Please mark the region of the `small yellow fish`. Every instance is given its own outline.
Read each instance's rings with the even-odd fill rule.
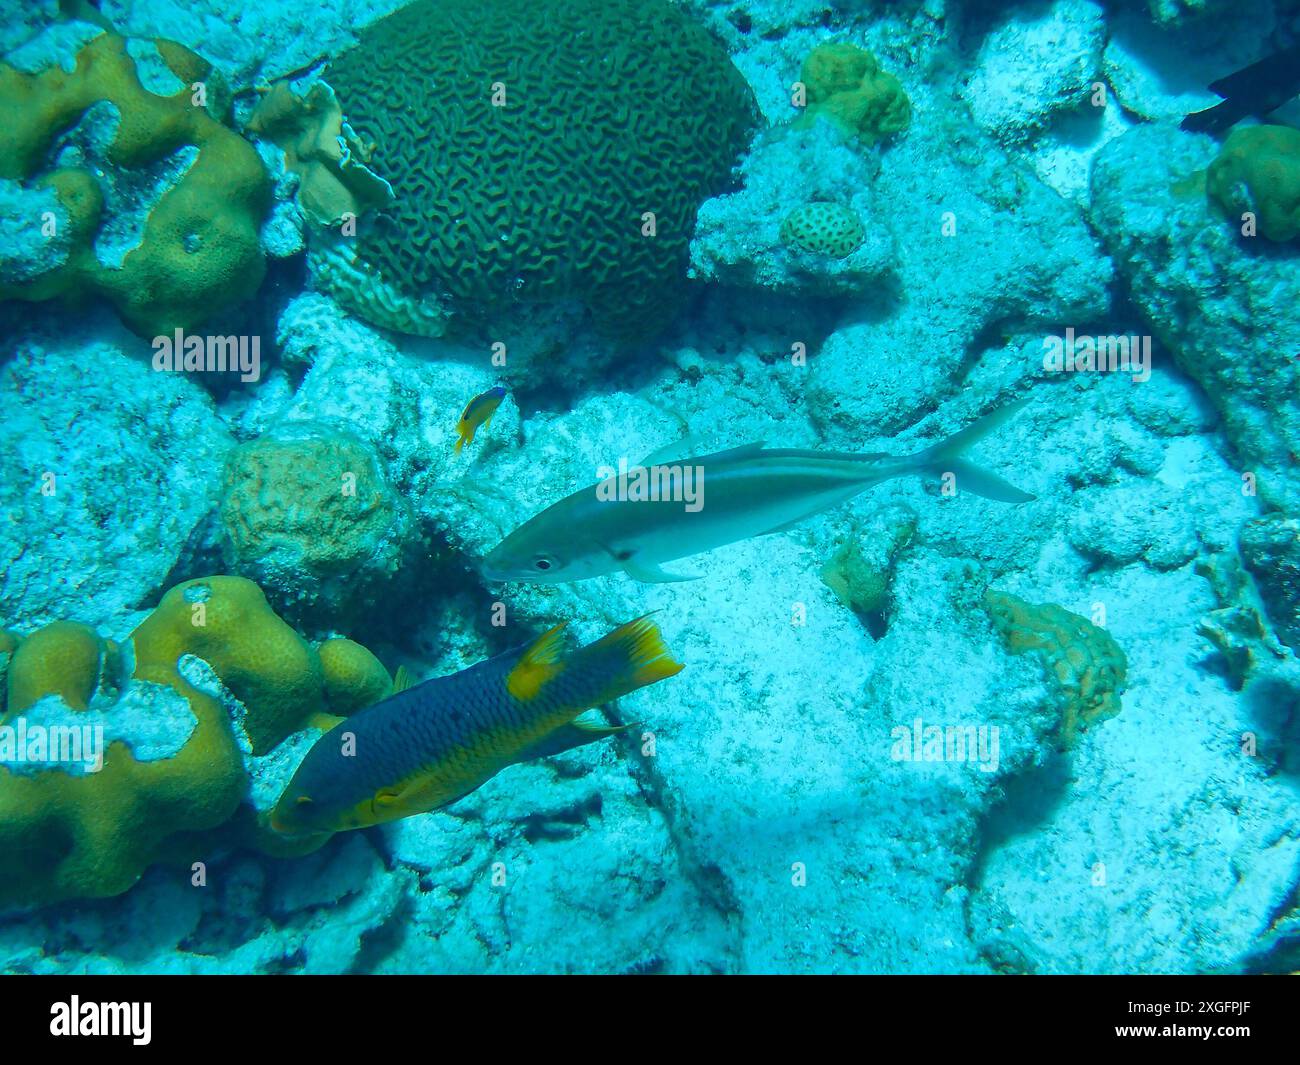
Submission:
[[[464,409],[457,425],[459,436],[455,446],[455,452],[459,454],[464,444],[473,442],[476,432],[480,426],[490,427],[491,421],[498,407],[508,392],[504,387],[497,386],[472,399]]]

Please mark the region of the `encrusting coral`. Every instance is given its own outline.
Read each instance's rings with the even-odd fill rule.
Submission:
[[[1033,605],[1008,593],[987,589],[983,604],[1011,654],[1032,653],[1042,661],[1049,679],[1058,694],[1061,716],[1057,742],[1064,749],[1073,748],[1084,731],[1119,713],[1126,680],[1127,661],[1124,654],[1109,633],[1084,618],[1054,604]]]
[[[845,258],[861,247],[865,237],[865,231],[857,213],[845,205],[829,202],[814,202],[799,206],[790,212],[782,222],[780,233],[782,241],[788,246],[837,259]]]
[[[194,327],[223,307],[247,297],[257,289],[266,270],[258,232],[270,198],[270,181],[254,147],[208,111],[224,98],[220,82],[211,65],[182,45],[158,38],[151,45],[179,88],[165,97],[145,88],[128,45],[142,44],[111,33],[101,33],[79,50],[71,73],[57,64],[32,75],[0,62],[0,110],[7,118],[0,131],[0,176],[54,189],[67,217],[55,223],[71,229],[72,247],[66,260],[25,283],[0,287],[0,297],[34,301],[99,294],[109,299],[132,328],[146,337]],[[105,195],[105,183],[114,181],[114,174],[96,173],[97,167],[50,165],[57,139],[102,102],[112,106],[117,124],[106,154],[105,167],[121,172],[140,172],[189,147],[198,154],[150,209],[139,241],[118,263],[101,262],[94,242],[121,197]],[[31,221],[32,241],[53,240],[39,217]]]
[[[844,605],[863,617],[883,612],[888,608],[893,580],[899,554],[912,540],[916,531],[917,515],[909,508],[900,506],[884,507],[871,515],[863,527],[855,528],[819,571],[819,577]]]
[[[1211,164],[1205,177],[1208,196],[1234,221],[1239,223],[1243,214],[1252,213],[1257,217],[1259,233],[1271,241],[1286,242],[1300,236],[1300,130],[1278,124],[1236,128],[1227,139],[1219,155]]]
[[[252,845],[276,854],[302,850],[303,843],[286,847],[259,827],[249,797],[248,759],[274,750],[290,733],[318,722],[327,707],[354,709],[392,690],[387,673],[369,651],[347,639],[326,641],[323,657],[273,612],[256,584],[237,576],[216,576],[186,581],[172,588],[132,634],[122,656],[134,660],[133,675],[121,692],[90,703],[101,719],[127,706],[138,716],[131,731],[109,737],[101,769],[77,775],[60,766],[0,765],[0,906],[42,904],[70,898],[106,897],[126,891],[153,862],[202,860],[217,843]],[[53,713],[59,725],[76,726],[78,705],[90,700],[113,645],[83,626],[57,622],[20,641],[5,633],[5,646],[13,648],[18,678],[11,677],[7,725],[39,710],[43,721]],[[159,714],[178,715],[193,721],[163,754],[144,751]],[[24,704],[33,692],[51,696],[34,709]]]
[[[851,43],[831,43],[817,46],[809,54],[802,65],[800,81],[805,88],[804,112],[797,121],[802,125],[824,117],[846,132],[868,144],[873,144],[908,129],[911,119],[911,105],[899,79],[884,70],[871,53]]]

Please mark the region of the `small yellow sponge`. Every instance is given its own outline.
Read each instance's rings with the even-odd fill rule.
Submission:
[[[1042,661],[1059,698],[1062,716],[1058,735],[1061,748],[1072,748],[1080,735],[1090,727],[1119,713],[1126,680],[1127,658],[1108,632],[1082,617],[1053,604],[1033,605],[1010,594],[989,589],[984,595],[984,606],[1012,654],[1033,653]]]

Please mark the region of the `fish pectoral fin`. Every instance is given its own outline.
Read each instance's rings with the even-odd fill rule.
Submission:
[[[563,670],[562,655],[563,633],[566,623],[562,622],[546,632],[526,648],[506,678],[506,687],[511,696],[525,702],[535,698],[544,686]]]
[[[415,681],[412,674],[405,665],[399,665],[393,677],[393,694],[399,693],[408,689],[414,685]]]
[[[698,437],[692,434],[688,434],[652,451],[642,459],[638,465],[644,467],[665,463],[673,459],[680,459],[691,454],[698,449]]]
[[[699,579],[704,575],[700,574],[679,575],[670,573],[664,570],[657,564],[632,557],[622,561],[623,568],[627,575],[633,579],[643,583],[669,583],[690,581]]]
[[[521,751],[514,761],[522,762],[555,755],[608,737],[628,730],[635,725],[608,726],[588,724],[575,721],[560,726],[535,743]]]
[[[764,531],[761,535],[770,535],[776,533],[786,532],[802,525],[809,520],[810,514],[804,514],[791,520],[778,525]]]

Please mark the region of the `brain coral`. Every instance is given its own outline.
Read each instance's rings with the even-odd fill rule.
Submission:
[[[393,491],[372,448],[358,439],[311,423],[304,423],[235,447],[227,460],[220,511],[225,557],[231,568],[258,581],[283,610],[325,629],[376,603],[376,591],[397,572],[410,546],[415,524],[408,504]]]
[[[254,147],[195,103],[193,86],[201,81],[210,93],[209,102],[221,99],[222,91],[210,65],[188,49],[169,41],[138,42],[104,32],[80,49],[71,72],[58,66],[27,74],[0,62],[0,110],[7,118],[0,131],[0,177],[28,181],[55,191],[66,216],[55,224],[70,232],[74,248],[65,261],[26,284],[0,288],[0,298],[38,300],[95,293],[108,297],[133,329],[149,337],[197,325],[218,309],[255,292],[265,271],[258,231],[269,201],[271,184]],[[124,225],[123,219],[110,216],[132,197],[135,183],[170,157],[180,158],[186,149],[197,153],[147,213],[139,241],[117,262],[100,260],[95,239],[108,224]],[[104,161],[86,160],[86,165],[52,165],[51,155],[58,139],[98,105],[108,105],[118,118]],[[144,88],[131,48],[156,51],[156,64],[171,80],[166,97]],[[39,216],[31,220],[30,240],[40,242],[52,239]]]
[[[675,6],[662,0],[497,0],[489,5],[419,0],[362,31],[358,46],[332,63],[325,72],[357,137],[376,146],[368,165],[392,185],[397,199],[358,234],[359,256],[413,295],[446,293],[465,317],[481,320],[514,301],[584,303],[607,333],[624,334],[661,324],[677,293],[698,205],[725,183],[755,119],[752,93],[719,45]],[[644,235],[645,213],[654,213],[654,234]]]
[[[1245,212],[1252,212],[1258,217],[1258,231],[1270,241],[1285,242],[1300,236],[1300,130],[1285,126],[1263,125],[1235,129],[1225,142],[1221,153],[1210,166],[1207,173],[1207,192],[1236,222]]]
[[[861,246],[865,237],[865,231],[857,214],[848,206],[827,202],[814,202],[799,206],[790,212],[782,222],[780,234],[784,244],[810,252],[822,254],[838,259],[846,258]]]

